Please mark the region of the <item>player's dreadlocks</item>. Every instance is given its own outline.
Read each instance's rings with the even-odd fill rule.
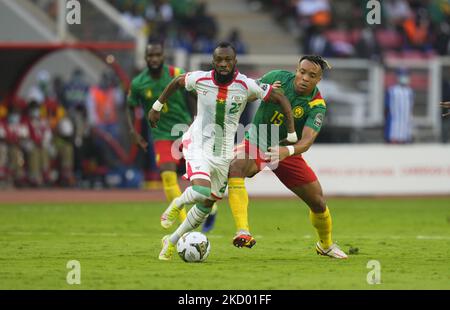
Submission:
[[[328,61],[318,55],[306,55],[302,57],[299,62],[300,63],[305,59],[310,61],[320,66],[323,72],[326,69],[330,69],[332,68]]]

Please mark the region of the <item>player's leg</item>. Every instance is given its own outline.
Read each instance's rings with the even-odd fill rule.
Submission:
[[[237,231],[232,243],[237,247],[246,247],[251,248],[256,243],[255,239],[251,236],[249,229],[248,216],[248,194],[245,187],[245,177],[250,177],[259,172],[258,165],[256,159],[252,159],[249,149],[249,144],[244,142],[244,144],[239,146],[236,150],[236,157],[231,163],[229,171],[228,187],[229,203],[235,223]]]
[[[175,249],[175,246],[181,236],[188,232],[193,230],[202,224],[206,219],[212,208],[214,201],[209,198],[211,194],[211,181],[204,179],[194,179],[191,183],[192,185],[178,198],[184,199],[184,203],[196,203],[189,211],[186,218],[171,235],[165,236],[162,240],[162,249],[159,255],[159,260],[170,260]]]
[[[217,212],[218,208],[216,203],[213,204],[211,211],[205,221],[202,227],[202,231],[203,233],[207,233],[211,231],[214,227],[217,215]]]
[[[173,141],[165,140],[158,140],[154,142],[154,147],[156,155],[156,163],[159,168],[163,186],[164,191],[166,198],[169,203],[181,195],[181,191],[178,183],[177,168],[179,161],[177,154],[172,154],[172,147]],[[179,211],[178,217],[181,223],[186,217],[186,212],[185,208],[181,208]]]
[[[294,193],[307,204],[310,210],[309,218],[319,237],[319,241],[316,245],[317,254],[325,255],[336,258],[347,258],[347,255],[334,244],[332,240],[332,217],[323,194],[322,188],[315,174],[312,170],[306,163],[301,156],[293,156],[279,163],[278,167],[274,172],[283,184],[284,184]]]
[[[186,161],[186,176],[191,182],[191,186],[187,187],[183,193],[178,197],[172,200],[169,206],[161,216],[161,224],[163,228],[168,228],[173,225],[179,214],[185,205],[201,202],[209,198],[211,191],[210,169],[209,164],[206,160],[200,159],[187,160]]]

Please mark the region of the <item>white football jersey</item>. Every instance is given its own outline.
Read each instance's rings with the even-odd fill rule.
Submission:
[[[234,139],[239,123],[240,117],[245,108],[248,98],[255,98],[263,100],[267,100],[272,90],[272,86],[268,84],[259,84],[254,80],[236,71],[235,75],[232,81],[225,85],[219,85],[214,78],[214,71],[195,71],[186,73],[185,81],[186,89],[189,91],[195,90],[198,96],[197,103],[197,116],[186,134],[192,147],[199,152],[201,149],[202,153],[197,156],[217,157],[231,160],[234,144]]]

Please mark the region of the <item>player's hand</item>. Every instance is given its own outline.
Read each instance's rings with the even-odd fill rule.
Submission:
[[[153,109],[151,109],[148,114],[148,118],[150,122],[152,128],[156,128],[157,126],[157,124],[160,118],[160,112]]]
[[[441,102],[440,104],[441,108],[446,108],[450,109],[450,101],[446,101],[448,102]],[[445,117],[450,115],[450,112],[446,113],[441,116]]]
[[[134,131],[132,132],[133,142],[138,145],[146,152],[147,152],[148,143],[147,142],[140,134]]]
[[[289,151],[287,147],[283,146],[273,146],[275,147],[270,147],[268,148],[268,152],[265,153],[266,159],[269,160],[271,165],[278,165],[279,162],[289,157]]]
[[[272,85],[273,88],[276,89],[280,89],[282,85],[281,81],[275,81]]]

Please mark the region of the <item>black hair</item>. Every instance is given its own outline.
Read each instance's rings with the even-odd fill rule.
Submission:
[[[220,48],[231,48],[236,56],[236,50],[234,46],[230,42],[224,41],[222,41],[220,42],[216,45],[215,49]]]
[[[303,60],[307,60],[312,62],[320,66],[323,72],[326,69],[330,69],[332,68],[328,61],[318,55],[304,55],[299,61],[299,65]]]
[[[164,41],[158,38],[154,37],[150,37],[147,42],[147,46],[150,45],[161,45],[163,49],[164,47]]]

